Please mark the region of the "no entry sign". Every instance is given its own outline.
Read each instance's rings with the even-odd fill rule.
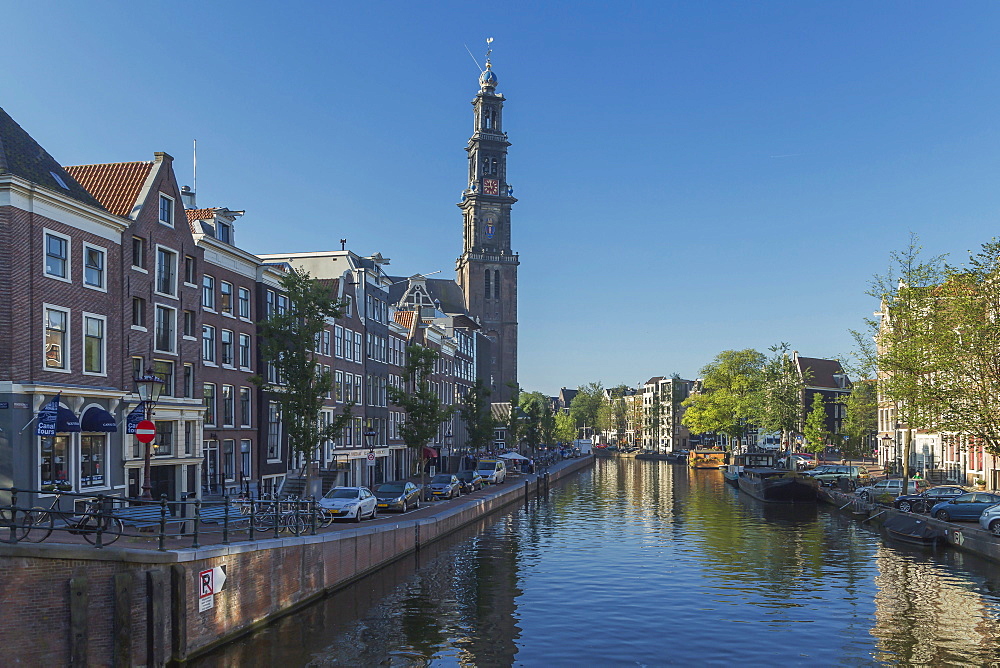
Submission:
[[[141,420],[136,426],[135,432],[137,439],[140,443],[149,443],[153,441],[156,435],[156,428],[154,422],[147,420]]]

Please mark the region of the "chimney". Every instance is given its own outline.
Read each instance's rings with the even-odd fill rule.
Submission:
[[[181,197],[183,205],[185,209],[196,209],[196,202],[195,198],[196,194],[190,187],[185,185],[181,189]]]

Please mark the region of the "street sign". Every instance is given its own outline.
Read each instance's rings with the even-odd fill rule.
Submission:
[[[135,432],[137,439],[140,443],[149,443],[153,441],[156,435],[156,428],[154,422],[147,420],[143,420],[136,425]]]
[[[370,451],[367,456],[367,466],[375,466],[376,462],[376,455],[374,451]]]
[[[225,584],[227,577],[225,566],[218,566],[213,568],[200,571],[198,575],[199,611],[203,612],[214,607],[214,603],[215,595],[219,593],[225,588]]]

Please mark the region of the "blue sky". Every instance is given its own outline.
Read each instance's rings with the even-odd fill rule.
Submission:
[[[507,171],[519,201],[513,212],[513,247],[520,255],[520,381],[525,388],[550,393],[594,380],[631,384],[674,371],[690,378],[720,350],[788,343],[805,356],[830,357],[850,351],[849,335],[876,306],[864,293],[868,281],[914,231],[928,250],[956,260],[995,235],[1000,215],[1000,76],[1000,4],[993,2],[872,2],[504,3],[142,3],[94,2],[4,3],[5,66],[0,74],[0,104],[63,164],[148,160],[156,150],[172,153],[181,184],[191,183],[191,140],[198,139],[198,205],[245,209],[237,242],[255,253],[338,248],[342,236],[357,253],[382,252],[399,274],[437,271],[450,277],[461,246],[460,196],[478,72],[464,45],[481,60],[486,36],[495,37],[493,64],[507,101],[504,121],[512,142]]]

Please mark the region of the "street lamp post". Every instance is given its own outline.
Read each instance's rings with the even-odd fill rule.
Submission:
[[[886,461],[888,460],[888,454],[890,449],[894,444],[894,439],[887,434],[880,439],[882,447],[882,459]]]
[[[369,423],[369,428],[363,433],[369,448],[369,488],[374,487],[374,468],[375,440],[377,433]]]
[[[161,395],[164,385],[164,380],[156,376],[152,370],[148,369],[145,374],[134,379],[136,391],[143,405],[146,420],[150,419],[156,404]],[[151,456],[152,442],[147,442],[145,446],[144,459],[144,476],[141,499],[152,499],[151,490]]]
[[[450,472],[451,464],[451,459],[453,455],[452,446],[452,440],[453,436],[450,430],[444,434],[444,446],[447,453],[447,459],[446,459],[448,471],[443,472]]]

